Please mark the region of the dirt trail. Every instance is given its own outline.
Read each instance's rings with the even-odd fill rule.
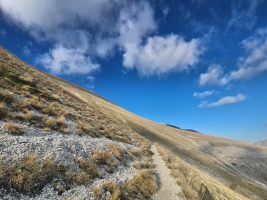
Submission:
[[[154,163],[156,166],[156,171],[159,177],[160,187],[159,191],[156,193],[152,199],[155,200],[183,200],[185,199],[180,187],[177,184],[174,178],[170,175],[170,171],[167,167],[165,162],[164,162],[162,158],[159,154],[155,145],[154,146],[153,144],[151,149],[154,154],[153,157]]]

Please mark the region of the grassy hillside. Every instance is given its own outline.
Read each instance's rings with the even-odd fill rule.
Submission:
[[[3,189],[2,194],[11,192],[27,195],[33,195],[40,192],[48,185],[66,198],[71,198],[70,191],[77,194],[87,186],[97,199],[106,198],[108,194],[114,199],[129,199],[133,198],[148,199],[157,189],[155,174],[151,170],[151,153],[149,149],[151,143],[157,143],[179,185],[181,185],[188,199],[201,199],[203,195],[202,187],[208,192],[209,199],[264,199],[267,195],[267,149],[239,142],[175,128],[145,119],[127,111],[98,96],[91,92],[60,79],[44,73],[22,62],[1,48],[0,53],[0,109],[1,141],[5,141],[5,144],[19,144],[9,149],[8,145],[1,147],[0,185]],[[121,176],[120,171],[126,174],[124,179],[116,182],[109,177]],[[73,154],[69,155],[60,150],[64,147]],[[25,147],[20,138],[25,139],[29,145]],[[22,148],[24,152],[13,150],[17,148]],[[43,146],[44,150],[40,150],[38,146]],[[59,149],[55,153],[52,148]],[[38,154],[34,154],[37,148]],[[196,182],[192,177],[197,178]]]

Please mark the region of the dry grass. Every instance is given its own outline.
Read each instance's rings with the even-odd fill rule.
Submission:
[[[22,135],[24,134],[23,127],[20,125],[13,123],[4,123],[2,126],[2,127],[4,131],[13,135],[19,135],[17,136]]]
[[[34,155],[29,155],[19,162],[12,165],[9,165],[1,163],[0,172],[1,170],[0,177],[0,183],[1,187],[7,188],[7,187],[15,189],[17,191],[24,193],[30,193],[38,191],[49,182],[51,182],[55,174],[57,169],[54,163],[51,159],[46,159],[42,165],[37,161],[37,157]]]
[[[98,150],[98,151],[93,152],[92,158],[94,162],[98,165],[107,166],[111,168],[112,167],[113,167],[117,166],[118,162],[116,162],[116,159],[115,161],[111,153],[112,152],[100,151]]]
[[[0,187],[7,189],[13,189],[19,192],[27,194],[35,194],[39,192],[47,183],[52,183],[53,188],[61,194],[65,191],[77,185],[84,185],[88,183],[95,178],[99,177],[99,173],[96,165],[90,160],[79,160],[77,164],[79,171],[71,169],[67,166],[57,165],[53,159],[49,158],[45,159],[44,161],[38,160],[36,155],[29,155],[13,164],[9,164],[0,159]]]
[[[138,175],[134,176],[134,178],[127,182],[124,188],[124,195],[126,199],[148,199],[157,191],[158,187],[157,182],[157,178],[155,174],[152,171],[148,170],[143,170],[145,171],[141,171]]]
[[[30,98],[28,102],[29,102],[29,103],[34,109],[39,110],[43,109],[44,107],[44,105],[42,101],[39,97],[35,96],[31,97],[33,98]]]
[[[99,177],[98,166],[90,160],[86,160],[82,159],[78,161],[79,166],[90,178],[91,179]]]
[[[154,165],[152,160],[149,160],[145,161],[141,161],[135,162],[133,166],[137,169],[139,170],[142,169],[151,169],[155,168],[155,165]]]
[[[121,161],[123,158],[123,154],[125,153],[121,148],[114,144],[110,144],[108,145],[109,149],[109,152],[117,159]]]
[[[123,199],[122,196],[122,188],[118,185],[116,183],[109,181],[111,182],[107,182],[101,185],[101,187],[94,187],[93,190],[92,190],[96,199],[103,199],[106,193],[106,199],[111,200],[118,200]]]
[[[147,170],[143,170],[145,171],[142,171],[127,182],[123,185],[119,185],[113,182],[107,182],[101,185],[101,187],[97,187],[93,188],[93,192],[96,198],[100,199],[107,195],[106,199],[115,200],[129,200],[138,199],[143,200],[148,199],[156,192],[158,188],[156,175],[151,171]]]
[[[217,180],[209,175],[204,173],[195,167],[190,165],[178,157],[166,150],[159,148],[159,150],[164,159],[167,163],[167,165],[170,169],[172,174],[177,180],[177,184],[181,186],[183,192],[187,199],[203,199],[203,195],[208,200],[243,200],[248,199],[233,191],[229,188],[225,186]]]
[[[1,103],[0,104],[0,119],[2,119],[2,120],[6,118],[7,117],[9,112],[8,111],[6,104],[3,102]]]
[[[5,89],[0,89],[0,102],[2,102],[11,103],[14,99],[14,94],[13,94],[9,91]]]

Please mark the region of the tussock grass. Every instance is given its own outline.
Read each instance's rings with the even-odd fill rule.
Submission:
[[[124,195],[126,199],[149,199],[157,190],[158,189],[157,180],[156,174],[152,171],[148,170],[145,170],[141,172],[132,179],[129,181],[127,183],[124,188],[125,192],[124,190],[125,195]]]
[[[142,169],[151,169],[155,168],[155,164],[154,166],[153,161],[152,159],[148,159],[150,160],[142,161],[135,162],[133,166],[137,169],[139,170]]]
[[[101,151],[98,150],[98,151],[93,152],[92,157],[93,161],[98,165],[104,165],[109,167],[113,167],[117,165],[117,164],[112,155],[111,152]]]
[[[4,123],[2,126],[2,127],[4,131],[13,135],[19,135],[17,136],[22,135],[24,134],[23,127],[20,125],[13,123]]]
[[[96,198],[99,199],[103,198],[105,195],[107,199],[114,200],[131,200],[138,199],[142,200],[149,199],[158,189],[157,180],[156,176],[152,171],[148,170],[143,170],[123,185],[119,185],[113,182],[107,182],[101,185],[101,187],[97,187],[93,188],[93,192]]]
[[[243,200],[247,199],[224,185],[214,178],[205,173],[204,173],[195,167],[190,165],[178,157],[166,150],[158,147],[160,153],[163,157],[163,159],[167,162],[167,166],[170,168],[172,176],[176,178],[178,186],[181,186],[183,192],[187,199],[191,199],[193,200],[197,199],[212,200]]]
[[[57,169],[54,162],[50,159],[46,159],[42,165],[37,161],[37,157],[34,155],[27,156],[19,162],[11,165],[8,165],[2,162],[0,168],[0,186],[6,188],[12,188],[19,192],[26,193],[31,193],[35,191],[38,191],[49,182],[52,180],[55,175]]]
[[[62,194],[65,191],[77,185],[84,185],[88,183],[95,178],[99,177],[99,173],[96,165],[90,160],[79,160],[77,164],[79,168],[79,170],[70,169],[68,166],[59,165],[51,158],[47,158],[43,161],[39,160],[38,159],[37,155],[32,154],[27,156],[20,160],[12,164],[4,162],[4,160],[0,158],[0,187],[8,190],[12,189],[19,192],[32,195],[38,193],[46,184],[51,183],[55,190]]]
[[[108,145],[109,149],[109,152],[117,159],[121,161],[123,158],[123,154],[125,153],[121,148],[114,144],[110,144]]]
[[[43,109],[44,107],[44,105],[42,101],[39,97],[35,96],[33,96],[33,97],[29,99],[29,103],[31,107],[32,106],[34,109],[39,110]]]
[[[0,102],[2,102],[11,103],[14,99],[14,98],[13,94],[9,91],[5,89],[0,89]]]
[[[78,162],[79,166],[83,171],[87,173],[90,178],[91,179],[99,177],[99,175],[98,166],[90,160],[88,160],[80,159]]]

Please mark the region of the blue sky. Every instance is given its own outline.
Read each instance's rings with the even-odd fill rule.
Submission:
[[[116,0],[49,0],[45,1],[27,0],[0,0],[0,44],[22,59],[42,70],[73,82],[93,91],[130,111],[161,123],[169,123],[184,128],[190,128],[206,133],[238,140],[252,142],[267,138],[267,15],[267,1],[261,0],[236,0],[226,1],[182,0],[178,1],[172,0],[165,1],[155,0],[146,1]]]

